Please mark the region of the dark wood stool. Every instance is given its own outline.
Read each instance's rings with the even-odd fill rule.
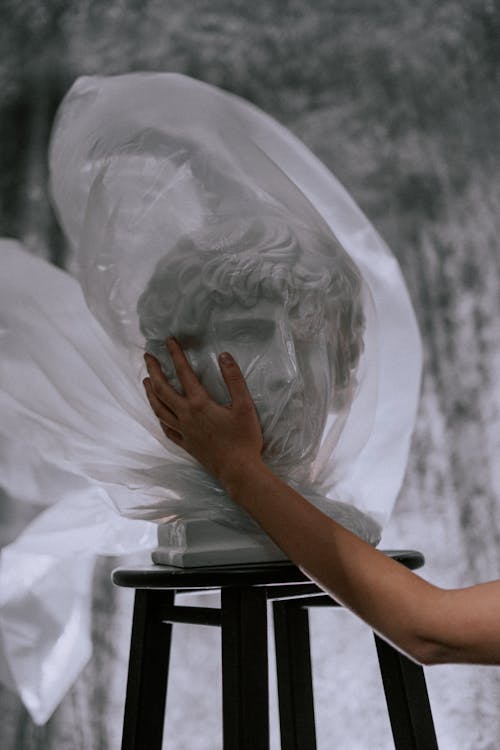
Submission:
[[[267,622],[267,601],[273,602],[281,741],[282,750],[315,750],[316,746],[310,650],[308,608],[315,606],[340,606],[290,562],[280,562],[203,568],[181,568],[154,565],[134,568],[117,568],[111,576],[116,585],[136,589],[122,743],[122,750],[161,750],[164,720],[172,623],[188,623],[221,627],[222,645],[223,731],[224,750],[269,750],[269,735]],[[423,670],[376,635],[375,640],[395,746],[399,750],[435,750],[437,744]],[[175,593],[221,590],[221,607],[175,606]],[[416,551],[386,551],[388,555],[412,570],[424,565],[424,557]]]

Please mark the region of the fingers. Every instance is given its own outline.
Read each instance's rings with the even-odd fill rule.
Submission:
[[[183,446],[183,437],[181,434],[167,426],[161,424],[162,429],[167,438],[179,446]]]
[[[160,425],[166,437],[177,445],[182,446],[183,442],[183,434],[179,431],[180,423],[178,418],[170,408],[156,395],[152,382],[150,378],[145,378],[143,383],[149,403],[153,411],[160,421]],[[160,381],[160,385],[165,386],[165,384],[174,391],[174,394],[178,396],[177,392],[169,384],[161,373],[165,382]],[[148,372],[151,366],[148,363]],[[151,369],[155,371],[154,365]]]
[[[178,432],[180,425],[178,417],[175,414],[157,395],[149,378],[146,378],[143,382],[148,400],[153,411],[160,421],[162,428],[172,428]]]
[[[200,382],[193,371],[190,364],[178,342],[173,337],[169,337],[166,342],[179,380],[185,392],[188,397],[197,394],[203,393],[204,389]]]
[[[148,371],[150,383],[156,397],[175,413],[179,407],[182,399],[181,395],[177,391],[168,381],[165,376],[158,361],[153,356],[146,353],[144,357]]]
[[[145,358],[150,378],[151,390],[146,392],[156,414],[160,419],[160,414],[155,410],[163,407],[172,414],[163,414],[169,417],[169,424],[174,427],[180,423],[175,415],[182,413],[183,404],[187,403],[186,398],[177,392],[168,381],[162,371],[159,363],[152,355],[146,354]],[[195,397],[197,402],[204,404],[208,395],[195,374],[181,347],[173,337],[168,337],[167,343],[178,377],[188,400],[194,405]],[[229,353],[225,352],[219,356],[219,362],[222,375],[230,394],[233,405],[253,405],[253,401],[242,373],[237,363]],[[150,393],[151,393],[155,401],[151,402]],[[172,423],[172,418],[177,421]],[[157,402],[156,406],[152,405]]]
[[[218,357],[222,375],[231,396],[232,404],[236,406],[244,404],[253,403],[251,396],[242,373],[237,363],[229,353],[225,352]]]

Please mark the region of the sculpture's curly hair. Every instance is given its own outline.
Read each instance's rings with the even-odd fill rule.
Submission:
[[[315,237],[320,246],[305,252],[289,225],[275,217],[263,217],[218,223],[181,238],[173,250],[159,261],[137,305],[141,331],[146,339],[146,349],[163,361],[165,336],[174,335],[180,340],[203,334],[213,307],[228,307],[235,303],[245,308],[252,308],[260,298],[284,304],[289,315],[294,336],[298,338],[309,338],[326,319],[330,365],[335,375],[335,392],[337,397],[348,391],[362,351],[365,321],[362,303],[362,280],[359,270],[332,236],[331,243]]]

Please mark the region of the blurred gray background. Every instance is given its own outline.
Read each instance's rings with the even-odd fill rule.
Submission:
[[[422,575],[443,586],[459,586],[499,576],[500,542],[500,273],[499,150],[500,4],[494,0],[383,0],[269,0],[252,3],[241,0],[48,0],[0,0],[0,234],[20,238],[33,251],[64,267],[65,245],[47,196],[47,143],[55,110],[63,94],[78,75],[147,70],[177,71],[214,83],[253,101],[301,137],[341,180],[393,249],[401,264],[419,320],[425,346],[425,372],[421,405],[406,481],[383,545],[422,549],[428,561]],[[14,695],[0,688],[0,744],[3,750],[110,750],[119,748],[131,612],[130,594],[113,592],[108,575],[116,561],[102,560],[96,576],[94,616],[95,656],[46,727],[35,727]],[[370,633],[348,613],[324,610],[312,614],[313,649],[319,748],[345,750],[393,747]],[[172,680],[167,712],[169,750],[216,750],[221,747],[218,634],[211,630],[178,625],[174,646]],[[494,667],[444,666],[426,670],[441,750],[498,748],[500,744],[500,671]],[[13,497],[1,500],[2,544],[14,536],[36,508],[21,513]],[[273,709],[273,748],[279,748],[275,713]]]

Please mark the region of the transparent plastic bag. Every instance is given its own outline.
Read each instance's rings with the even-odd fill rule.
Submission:
[[[167,334],[178,335],[203,382],[219,401],[228,398],[214,358],[219,350],[228,347],[240,362],[263,422],[269,464],[286,479],[314,488],[312,493],[351,503],[382,525],[387,519],[403,478],[418,397],[421,362],[420,343],[414,315],[397,263],[379,236],[339,183],[302,143],[268,116],[241,99],[181,75],[144,73],[105,78],[82,78],[76,82],[60,108],[51,144],[51,187],[61,221],[74,249],[77,273],[90,309],[116,344],[126,352],[138,382],[145,347],[157,355],[170,377],[174,374],[163,341]],[[141,516],[140,506],[157,505],[158,517],[168,516],[173,508],[189,517],[194,494],[179,508],[174,468],[181,456],[168,445],[160,472],[164,499],[151,503],[146,490],[138,507],[122,494],[116,501],[121,512]],[[220,505],[222,516],[234,517],[234,509],[207,477],[199,499]]]
[[[419,393],[422,352],[413,310],[397,263],[370,223],[331,173],[291,133],[246,101],[181,75],[144,73],[107,78],[79,78],[60,107],[50,147],[51,188],[59,217],[71,245],[77,281],[8,240],[0,241],[0,437],[17,440],[19,461],[12,461],[12,451],[0,452],[7,488],[14,496],[50,490],[54,503],[1,554],[0,628],[7,661],[16,685],[36,722],[45,722],[89,653],[88,618],[93,555],[152,548],[156,523],[203,517],[256,534],[260,533],[201,466],[165,438],[142,392],[144,348],[157,355],[166,373],[175,380],[164,342],[166,334],[178,335],[206,388],[222,403],[228,398],[214,357],[227,348],[242,365],[263,425],[268,464],[326,513],[375,544],[391,510],[404,475]],[[26,622],[32,621],[33,646],[26,650]],[[42,616],[47,596],[53,609],[48,619]],[[41,468],[26,473],[27,460]],[[58,627],[44,628],[52,617]],[[78,641],[87,647],[76,655]]]

